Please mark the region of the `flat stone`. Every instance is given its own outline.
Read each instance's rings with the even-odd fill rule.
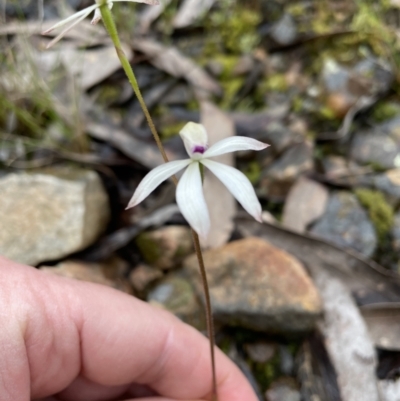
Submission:
[[[200,329],[204,328],[204,319],[203,310],[200,304],[193,288],[190,282],[186,278],[182,277],[178,274],[170,274],[159,282],[149,293],[147,299],[149,303],[167,310],[172,313],[183,321],[195,327]]]
[[[129,275],[129,279],[133,287],[138,294],[143,294],[149,286],[157,280],[163,277],[163,273],[158,269],[145,264],[140,264],[133,269]]]
[[[393,226],[391,232],[391,233],[393,240],[393,246],[394,250],[400,252],[400,212],[399,212],[395,214],[394,219]],[[399,265],[400,267],[400,263],[399,261]]]
[[[129,284],[120,272],[115,271],[115,260],[108,263],[89,263],[81,261],[68,260],[58,264],[55,266],[41,266],[40,270],[50,274],[55,274],[59,276],[85,281],[108,286],[125,292],[131,294],[132,290]]]
[[[365,183],[369,186],[382,192],[385,193],[387,201],[393,206],[396,206],[400,201],[400,167],[395,169],[391,169],[383,173],[372,175],[367,175],[361,178],[360,182],[364,184]]]
[[[275,247],[266,241],[255,237],[252,237],[232,242],[220,248],[204,252],[204,260],[206,268],[215,319],[224,324],[274,333],[297,333],[312,330],[321,311],[321,302],[317,291],[301,263],[294,257],[282,250]],[[195,256],[190,256],[184,262],[184,267],[191,276],[199,296],[203,294],[202,287]]]
[[[262,173],[259,190],[261,194],[271,199],[278,200],[284,200],[294,182],[303,174],[312,170],[314,166],[313,159],[313,144],[308,141],[304,141],[287,149],[273,164],[264,169]]]
[[[377,245],[377,236],[373,225],[369,218],[367,213],[359,203],[355,195],[344,191],[340,191],[333,194],[329,199],[325,214],[321,218],[312,228],[311,232],[316,235],[334,243],[339,246],[345,248],[352,248],[366,256],[369,257],[374,253]]]
[[[284,377],[271,384],[270,388],[266,392],[265,396],[267,401],[300,401],[301,397],[296,381],[291,377]]]
[[[43,261],[56,260],[83,249],[94,242],[105,229],[110,217],[108,197],[96,172],[81,169],[63,168],[50,168],[34,173],[8,174],[0,179],[0,227],[0,254],[19,262],[35,265]]]
[[[363,164],[372,164],[382,168],[388,169],[400,167],[400,118],[398,117],[390,120],[377,126],[371,130],[357,132],[354,137],[351,147],[351,157],[356,161]]]
[[[293,18],[290,14],[286,13],[271,27],[271,37],[280,45],[288,45],[294,42],[297,38],[297,28],[295,22]]]
[[[275,355],[277,350],[277,344],[270,343],[263,341],[259,341],[254,343],[245,343],[244,347],[247,354],[252,361],[258,363],[265,363],[272,359]]]
[[[143,257],[146,263],[161,269],[169,269],[175,267],[181,263],[184,258],[193,252],[193,246],[191,233],[189,228],[185,226],[174,226],[166,226],[155,230],[142,233],[137,237],[136,242]]]
[[[284,207],[282,221],[283,225],[297,232],[301,233],[305,231],[307,226],[319,218],[324,213],[329,194],[327,188],[317,182],[304,177],[302,177],[293,185],[286,199]]]

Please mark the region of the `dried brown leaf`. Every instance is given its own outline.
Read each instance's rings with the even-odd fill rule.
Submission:
[[[174,28],[182,28],[187,27],[193,24],[198,18],[203,16],[212,6],[216,0],[201,0],[203,1],[195,0],[185,0],[178,11],[174,19],[173,24]]]
[[[221,94],[221,89],[218,83],[199,66],[194,61],[180,53],[176,48],[165,46],[153,40],[142,39],[134,41],[133,45],[134,49],[139,51],[145,54],[149,57],[149,61],[156,67],[175,77],[186,79],[192,86],[195,90],[217,95]]]
[[[277,225],[267,223],[261,224],[251,220],[246,216],[237,219],[239,231],[245,236],[258,236],[267,240],[277,247],[281,248],[294,255],[303,262],[306,266],[315,265],[319,266],[341,280],[356,297],[359,303],[366,304],[380,302],[400,302],[400,276],[386,269],[373,261],[366,259],[355,251],[344,250],[337,246],[309,234],[299,234]]]
[[[371,336],[378,347],[393,350],[400,350],[400,303],[383,303],[381,304],[375,304],[363,306],[361,309],[362,314],[366,322]]]
[[[156,7],[147,7],[141,15],[140,18],[140,29],[143,34],[147,32],[151,25],[153,21],[155,21],[163,12],[165,8],[171,1],[172,0],[161,0],[159,5]]]
[[[236,204],[232,195],[221,182],[209,171],[205,170],[204,191],[206,201],[210,215],[211,223],[211,228],[206,241],[201,241],[204,247],[216,248],[225,244],[229,238],[233,229],[233,220],[236,210]],[[206,128],[209,138],[209,144],[211,145],[225,138],[235,135],[235,131],[233,121],[213,104],[204,100],[201,104],[201,122]],[[217,161],[232,166],[234,161],[232,152],[213,158]]]
[[[79,77],[78,81],[83,89],[85,90],[101,82],[121,67],[119,59],[115,50],[114,46],[104,47],[92,50],[81,50],[75,49],[65,46],[60,53],[61,58],[67,70],[74,76]],[[132,52],[130,48],[123,44],[122,49],[128,59],[132,59]]]
[[[375,374],[377,362],[373,343],[370,337],[365,323],[350,293],[344,284],[319,266],[309,266],[323,301],[324,319],[319,326],[324,338],[325,345],[337,375],[337,380],[340,390],[342,401],[379,401],[379,396]]]

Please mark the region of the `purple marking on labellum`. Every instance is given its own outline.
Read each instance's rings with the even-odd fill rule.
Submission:
[[[195,146],[193,152],[194,153],[199,153],[203,154],[205,152],[206,148],[203,146]]]

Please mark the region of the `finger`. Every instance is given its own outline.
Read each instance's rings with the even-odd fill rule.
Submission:
[[[94,400],[99,401],[120,398],[125,394],[125,398],[135,397],[134,398],[155,396],[157,394],[146,386],[136,384],[132,385],[106,386],[93,382],[80,376],[67,388],[67,389],[58,394],[58,399],[65,401],[90,401]]]
[[[81,376],[79,376],[69,385],[67,389],[58,394],[58,399],[65,401],[90,401],[94,400],[99,401],[115,399],[117,397],[121,396],[126,393],[129,387],[129,384],[120,385],[116,386],[107,386],[96,383]]]
[[[59,392],[73,382],[78,375],[103,386],[121,386],[131,383],[146,384],[162,396],[182,400],[205,399],[211,392],[210,358],[208,341],[199,333],[170,314],[115,290],[94,284],[65,279],[14,263],[0,260],[0,283],[10,296],[6,298],[11,305],[9,319],[20,319],[20,324],[23,328],[26,354],[30,370],[32,398],[46,397]],[[226,356],[217,350],[216,359],[220,401],[255,401],[256,397],[242,374]],[[7,387],[21,385],[21,380],[14,374]]]

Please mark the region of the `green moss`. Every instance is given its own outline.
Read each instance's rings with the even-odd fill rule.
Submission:
[[[375,227],[377,234],[379,242],[382,243],[393,224],[394,216],[394,212],[392,207],[390,206],[381,192],[375,190],[365,189],[356,189],[355,193],[361,204],[368,210],[369,216],[371,220]]]
[[[302,96],[297,95],[299,96],[294,96],[292,100],[292,109],[295,113],[299,113],[302,111],[303,107],[303,100]]]
[[[103,105],[107,105],[111,104],[116,100],[117,100],[120,94],[120,90],[117,86],[113,85],[104,85],[99,88],[99,93],[97,99],[98,103],[102,104]]]
[[[181,121],[176,123],[165,126],[160,127],[159,132],[163,140],[168,139],[178,134],[179,132],[183,127],[186,123]]]
[[[303,17],[305,12],[306,12],[306,5],[303,3],[296,3],[292,4],[288,4],[286,8],[285,6],[285,11],[290,14],[294,17]]]
[[[227,0],[219,2],[220,8],[214,11],[205,22],[206,30],[209,34],[209,39],[206,45],[206,51],[210,56],[221,50],[226,50],[231,53],[236,54],[246,53],[250,52],[258,45],[260,38],[257,32],[257,27],[261,21],[261,17],[260,13],[238,2]],[[215,35],[218,31],[218,40]]]
[[[260,164],[256,161],[252,161],[254,162],[249,163],[246,170],[243,172],[253,185],[257,183],[259,181],[261,174],[261,168]]]
[[[392,118],[400,114],[400,107],[397,102],[386,101],[382,101],[377,103],[374,107],[372,111],[372,115],[375,121],[378,122],[382,122]]]
[[[222,80],[227,80],[232,79],[233,75],[233,71],[238,62],[239,58],[238,56],[226,55],[219,55],[213,58],[213,60],[214,60],[220,64],[221,64],[222,68],[222,72],[219,78]]]
[[[324,118],[329,120],[333,120],[337,119],[337,116],[334,110],[327,106],[322,106],[319,110],[319,114]]]
[[[288,88],[287,80],[286,79],[285,75],[280,73],[275,73],[277,74],[272,74],[263,80],[259,87],[262,92],[265,93],[270,91],[285,92]]]
[[[138,235],[136,239],[136,243],[145,261],[150,264],[154,264],[161,256],[160,250],[156,241],[153,240],[148,234],[144,232]]]
[[[240,77],[236,78],[235,78],[225,81],[221,81],[221,85],[223,89],[223,96],[219,103],[220,108],[224,110],[230,110],[232,107],[235,98],[239,90],[243,85],[244,81],[244,78]]]
[[[261,391],[264,392],[268,389],[272,382],[278,378],[281,374],[280,369],[280,358],[279,353],[275,353],[277,354],[270,360],[265,363],[260,363],[254,362],[250,360],[248,362],[251,366],[255,377],[257,381],[261,388]]]
[[[192,100],[188,102],[186,106],[187,110],[192,111],[199,111],[200,108],[199,105],[198,101],[194,99],[192,99]]]

